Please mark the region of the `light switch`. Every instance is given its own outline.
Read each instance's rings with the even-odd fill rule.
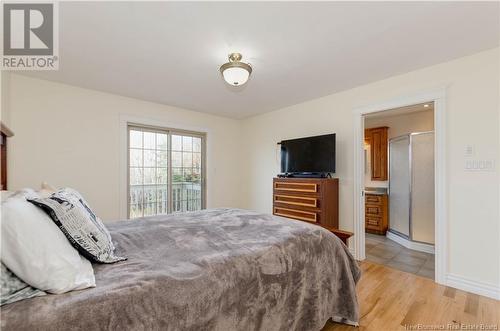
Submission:
[[[465,157],[470,157],[474,155],[474,146],[472,145],[466,145],[465,148],[465,154],[464,152]]]

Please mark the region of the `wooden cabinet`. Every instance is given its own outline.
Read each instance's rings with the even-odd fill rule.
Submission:
[[[366,193],[365,196],[365,228],[367,232],[378,234],[385,235],[388,228],[388,198],[387,194],[380,195]]]
[[[352,236],[351,232],[339,230],[338,227],[338,178],[273,178],[273,214],[279,216],[295,219],[315,224],[323,227],[336,235],[347,245],[348,238]]]
[[[370,145],[370,154],[371,176],[372,180],[380,181],[384,181],[388,180],[388,127],[376,127],[378,128],[365,129],[365,142]]]

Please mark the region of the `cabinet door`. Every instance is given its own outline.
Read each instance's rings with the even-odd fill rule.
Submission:
[[[384,181],[388,179],[387,172],[388,174],[387,157],[387,143],[388,145],[387,136],[387,127],[377,128],[371,129],[371,156],[372,180]]]

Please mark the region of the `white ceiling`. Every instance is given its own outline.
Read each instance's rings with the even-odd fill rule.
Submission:
[[[495,47],[499,44],[499,3],[447,2],[272,2],[219,2],[215,3],[171,2],[60,2],[60,70],[56,72],[31,72],[25,74],[41,78],[151,101],[236,118],[242,118],[280,108],[416,69]],[[250,80],[245,86],[234,88],[226,85],[221,78],[218,69],[232,51],[242,52],[244,61],[252,63],[254,71]]]

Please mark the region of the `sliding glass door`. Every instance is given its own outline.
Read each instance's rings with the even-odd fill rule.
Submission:
[[[178,212],[199,210],[204,208],[205,202],[204,168],[205,150],[205,135],[200,133],[133,125],[129,125],[128,130],[129,175],[128,184],[128,217],[133,218]]]
[[[200,210],[202,207],[203,191],[202,182],[202,137],[182,135],[178,134],[171,134],[172,148],[171,154],[172,158],[172,212]]]

